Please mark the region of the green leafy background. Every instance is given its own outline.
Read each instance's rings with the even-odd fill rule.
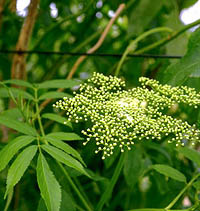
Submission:
[[[94,210],[110,181],[116,166],[119,161],[119,150],[115,151],[113,156],[103,161],[100,155],[94,153],[96,147],[93,141],[84,146],[85,137],[81,134],[81,130],[88,127],[87,123],[76,124],[68,121],[63,113],[53,108],[52,104],[58,99],[65,97],[72,97],[75,89],[95,72],[99,72],[107,75],[114,74],[120,58],[112,57],[87,57],[79,67],[71,80],[65,79],[79,56],[61,55],[28,54],[26,58],[27,80],[11,80],[12,54],[0,54],[0,177],[0,210],[47,211],[57,211]],[[177,149],[174,145],[166,145],[166,137],[159,141],[148,141],[137,144],[132,150],[125,154],[124,166],[111,194],[107,198],[103,210],[133,210],[141,208],[162,208],[167,206],[179,193],[199,170],[200,162],[199,145]],[[42,0],[38,9],[38,15],[28,47],[29,50],[46,51],[56,51],[85,52],[97,42],[103,30],[110,20],[109,11],[115,11],[121,2],[118,0],[102,1],[102,7],[98,8],[96,0],[74,1],[52,1]],[[119,76],[124,80],[129,88],[137,86],[139,77],[144,76],[157,79],[162,83],[174,86],[186,85],[200,91],[200,28],[193,32],[186,30],[174,39],[169,41],[143,53],[181,55],[182,59],[127,58],[122,65]],[[180,12],[196,3],[196,0],[172,0],[168,1],[160,0],[130,0],[126,2],[126,7],[114,24],[97,52],[123,54],[130,42],[148,30],[159,27],[170,27],[175,33],[185,27],[179,18]],[[25,18],[21,17],[10,9],[10,0],[4,3],[2,19],[0,23],[0,49],[14,50]],[[200,109],[193,109],[180,105],[168,112],[174,117],[181,118],[192,124],[196,123],[200,127]],[[139,42],[136,51],[159,41],[168,36],[168,32],[155,33]],[[199,199],[200,180],[196,180],[185,195],[194,206]],[[50,14],[50,3],[55,3],[58,10],[58,18],[53,18]],[[183,203],[183,195],[172,208],[180,210],[186,208]],[[47,99],[54,99],[38,112],[36,109]],[[40,125],[38,121],[39,115],[45,134],[41,134]],[[82,200],[73,186],[74,184],[85,200]],[[56,88],[64,88],[63,92],[58,92]],[[100,11],[102,15],[101,19],[96,17]],[[11,101],[15,102],[13,107],[9,105]],[[79,23],[78,18],[83,18]]]

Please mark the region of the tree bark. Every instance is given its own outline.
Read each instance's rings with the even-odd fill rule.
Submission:
[[[28,44],[31,37],[33,28],[36,20],[39,3],[40,0],[31,0],[28,11],[28,14],[21,29],[18,41],[16,46],[16,50],[19,51],[23,51],[28,50]],[[11,78],[14,79],[26,79],[26,55],[24,54],[15,54],[13,58],[12,66],[11,71]]]
[[[0,0],[0,29],[1,31],[2,20],[3,16],[3,12],[4,6],[6,0]]]
[[[13,12],[16,12],[16,1],[18,0],[11,0],[9,5],[9,9]]]

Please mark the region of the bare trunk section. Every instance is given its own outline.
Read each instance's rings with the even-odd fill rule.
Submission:
[[[11,0],[9,6],[9,7],[12,12],[16,12],[16,1],[18,0]]]
[[[3,16],[3,12],[4,6],[6,0],[0,0],[0,29],[1,31],[2,20]]]
[[[33,28],[34,26],[37,15],[37,11],[39,3],[40,0],[31,0],[28,11],[28,14],[21,29],[18,41],[16,46],[16,50],[19,51],[23,51],[27,50],[29,41],[31,37]],[[26,79],[26,55],[24,54],[15,54],[13,58],[13,61],[11,71],[11,78],[14,79]]]

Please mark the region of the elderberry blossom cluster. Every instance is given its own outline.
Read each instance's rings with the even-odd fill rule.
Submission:
[[[176,142],[176,146],[184,145],[183,140],[187,140],[193,143],[200,140],[200,132],[194,125],[192,126],[186,122],[179,119],[175,119],[168,115],[162,113],[164,109],[169,108],[178,103],[184,103],[197,108],[200,104],[200,94],[195,91],[195,89],[184,86],[178,87],[172,87],[168,85],[160,85],[157,81],[142,77],[139,80],[142,86],[130,89],[131,90],[125,90],[125,82],[116,77],[110,76],[105,76],[99,73],[94,73],[92,77],[85,83],[81,85],[79,90],[73,98],[69,98],[65,97],[54,104],[54,107],[65,110],[69,121],[74,121],[77,123],[81,121],[90,121],[92,126],[81,132],[87,137],[87,141],[83,143],[84,145],[91,140],[96,140],[97,149],[94,153],[103,152],[102,159],[113,154],[113,151],[116,146],[119,146],[122,153],[127,147],[130,151],[132,145],[139,140],[155,139],[159,140],[163,137],[169,136],[170,140],[168,142]]]

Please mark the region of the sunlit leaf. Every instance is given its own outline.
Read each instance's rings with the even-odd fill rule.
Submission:
[[[41,152],[38,157],[37,166],[37,179],[38,183],[41,193],[42,198],[43,198],[48,209],[48,211],[58,211],[60,210],[61,196],[61,189],[59,184],[49,167],[49,166],[44,156],[43,156]]]
[[[199,58],[200,50],[200,29],[199,27],[191,36],[188,45],[188,50],[186,54],[181,60],[176,63],[169,66],[164,72],[164,74],[163,83],[167,83],[174,86],[182,85],[189,77],[200,77],[200,62]]]
[[[70,97],[72,96],[63,92],[50,91],[52,92],[48,92],[43,94],[39,97],[39,100],[49,99],[52,98],[56,99],[57,98]]]
[[[34,97],[30,94],[27,92],[21,89],[17,89],[17,88],[12,87],[10,88],[9,89],[12,93],[15,98],[19,98],[17,97],[21,96],[25,99],[32,100],[34,100]],[[1,98],[8,98],[10,97],[8,89],[5,88],[6,87],[1,87],[0,90],[0,94]]]
[[[52,80],[46,81],[42,83],[38,84],[38,88],[40,89],[45,88],[71,88],[79,84],[81,82],[79,82],[72,80],[65,80],[62,79],[58,80]]]
[[[7,183],[5,196],[5,198],[7,194],[19,181],[28,167],[31,161],[36,153],[38,147],[36,146],[29,146],[20,153],[17,157],[15,161],[14,161],[9,169],[7,179]]]
[[[9,162],[18,151],[25,146],[31,143],[35,138],[36,137],[28,136],[20,136],[16,138],[8,143],[0,152],[0,171],[4,169],[7,165]]]
[[[43,118],[49,119],[62,124],[66,125],[70,127],[72,127],[71,121],[70,123],[67,119],[68,118],[65,118],[59,115],[51,113],[46,113],[42,115],[42,119]]]
[[[1,115],[0,118],[0,124],[4,125],[15,130],[20,132],[24,134],[35,136],[37,135],[37,131],[32,127],[26,123],[22,122],[21,122],[10,117],[6,115]]]
[[[75,169],[80,172],[86,175],[88,175],[86,171],[84,169],[81,163],[68,154],[61,150],[55,147],[48,145],[42,145],[41,148],[43,149],[48,153],[54,158],[58,161],[63,163],[68,166]]]
[[[20,86],[28,87],[29,88],[33,88],[33,85],[30,83],[26,81],[22,80],[12,79],[14,80],[7,80],[3,82],[6,84],[12,84]]]
[[[63,140],[69,141],[78,140],[83,140],[83,138],[78,135],[74,133],[62,132],[55,132],[47,134],[47,137],[56,138],[54,139]]]
[[[73,148],[68,144],[64,142],[61,140],[53,139],[55,138],[46,137],[47,141],[53,145],[69,154],[78,159],[81,163],[85,165],[84,162],[81,157],[79,153]]]
[[[6,115],[6,116],[14,119],[18,119],[23,117],[21,111],[20,112],[19,108],[14,108],[6,110],[1,113],[0,114],[1,115]]]

